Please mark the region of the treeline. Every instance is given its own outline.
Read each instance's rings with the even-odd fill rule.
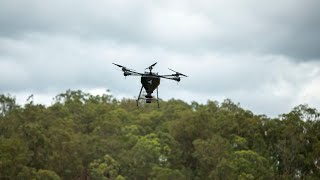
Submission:
[[[34,103],[31,97],[24,106],[17,105],[14,98],[8,95],[0,95],[0,179],[98,179],[134,179],[138,180],[145,179],[264,179],[320,179],[320,115],[318,111],[305,105],[298,106],[288,113],[272,119],[262,115],[256,115],[229,100],[221,102],[209,101],[205,105],[194,102],[189,104],[179,100],[160,101],[161,109],[158,109],[156,103],[150,104],[141,103],[140,107],[136,107],[136,101],[132,99],[126,99],[118,100],[109,95],[95,96],[79,91],[68,91],[56,96],[52,105],[47,107],[43,105]]]

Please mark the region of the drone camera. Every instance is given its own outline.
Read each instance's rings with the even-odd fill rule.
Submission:
[[[146,93],[148,94],[144,96],[147,98],[152,98],[152,97],[151,93]]]

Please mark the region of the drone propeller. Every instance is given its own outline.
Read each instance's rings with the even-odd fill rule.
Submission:
[[[188,76],[173,70],[169,68],[168,69],[170,70],[176,73],[177,74],[172,74],[176,76],[182,75],[180,76],[188,77]]]
[[[123,66],[115,63],[111,63],[117,66],[123,68],[121,67],[125,67]]]
[[[113,64],[123,69],[121,70],[124,71],[129,71],[127,70],[131,71],[135,71],[135,70],[127,68],[121,65],[115,63],[111,63]]]
[[[157,63],[157,62],[153,64],[146,68],[147,69],[149,69],[151,71],[153,68]]]

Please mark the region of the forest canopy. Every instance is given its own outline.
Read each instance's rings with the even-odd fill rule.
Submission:
[[[196,102],[188,103],[173,99],[166,101],[161,100],[159,110],[156,103],[148,104],[141,103],[137,108],[135,99],[125,99],[119,100],[107,94],[101,95],[93,95],[80,91],[73,91],[69,90],[56,96],[50,106],[34,103],[31,97],[24,105],[18,105],[14,97],[7,95],[0,95],[0,179],[115,179],[119,180],[128,179],[255,179],[320,179],[320,115],[318,110],[307,105],[300,105],[276,118],[270,118],[264,115],[257,115],[228,99],[220,103],[209,100],[205,105]]]

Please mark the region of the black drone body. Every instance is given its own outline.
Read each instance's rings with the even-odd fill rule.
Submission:
[[[153,67],[158,63],[155,63],[148,67],[149,72],[140,73],[135,71],[135,70],[130,69],[118,64],[112,63],[115,65],[119,67],[120,67],[123,72],[125,77],[128,76],[141,76],[141,82],[142,86],[139,93],[137,101],[137,107],[138,105],[138,101],[141,99],[145,99],[146,104],[147,103],[151,103],[152,100],[156,100],[158,104],[158,109],[159,107],[158,88],[160,84],[160,79],[162,78],[172,80],[179,82],[181,80],[180,76],[189,77],[181,73],[175,71],[169,68],[171,71],[175,72],[175,74],[167,75],[158,75],[158,73],[156,73],[152,72]],[[144,88],[147,94],[143,97],[141,97],[141,93],[143,88]],[[155,99],[151,94],[155,91],[153,90],[157,90],[157,96]]]

